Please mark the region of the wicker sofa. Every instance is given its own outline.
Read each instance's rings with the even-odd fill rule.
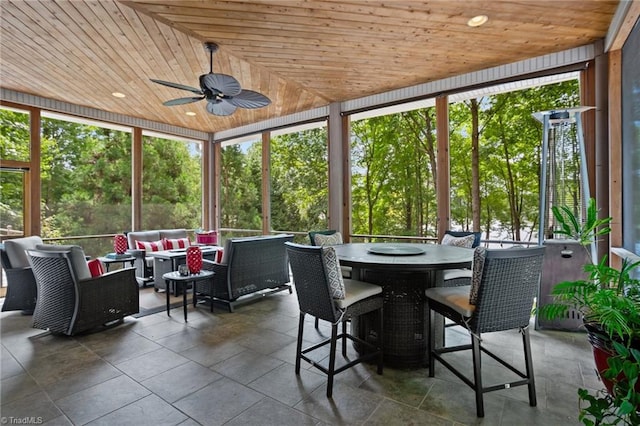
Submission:
[[[249,302],[273,292],[288,290],[291,294],[289,267],[285,241],[293,241],[293,235],[287,234],[278,235],[228,239],[225,243],[223,257],[220,264],[204,259],[202,268],[215,272],[212,287],[209,282],[200,282],[196,284],[196,298],[212,298],[214,302],[220,302],[226,305],[230,312],[234,312],[234,307],[240,304]],[[213,286],[213,294],[210,293]]]

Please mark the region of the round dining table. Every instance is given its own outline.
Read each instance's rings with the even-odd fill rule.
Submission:
[[[413,243],[351,243],[334,246],[340,265],[352,267],[352,278],[380,285],[383,290],[384,306],[383,337],[385,365],[400,368],[425,367],[428,360],[427,348],[428,334],[426,317],[428,313],[425,304],[425,289],[442,284],[442,270],[471,267],[474,249],[435,244]],[[378,338],[378,331],[374,329],[377,322],[369,316],[363,316],[353,322],[354,333],[361,338],[371,341]]]

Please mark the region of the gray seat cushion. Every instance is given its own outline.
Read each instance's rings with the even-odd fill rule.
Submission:
[[[473,274],[470,269],[464,269],[452,269],[443,271],[443,279],[444,281],[456,279],[465,279],[463,278],[469,279],[470,283]]]
[[[75,245],[58,245],[40,244],[35,247],[36,250],[54,252],[71,251],[71,264],[76,276],[79,281],[86,280],[92,278],[83,249],[79,246]]]
[[[475,310],[475,305],[470,304],[469,302],[471,287],[470,285],[466,286],[428,288],[425,292],[427,297],[450,307],[463,316],[467,318],[471,316]]]
[[[38,236],[31,236],[22,238],[12,239],[4,241],[4,245],[7,256],[11,266],[11,268],[23,268],[30,267],[30,265],[26,250],[35,249],[38,244],[42,244],[42,239]]]
[[[374,284],[348,279],[344,279],[345,295],[344,299],[334,299],[334,301],[339,308],[346,308],[360,301],[372,296],[377,295],[382,293],[382,287]]]

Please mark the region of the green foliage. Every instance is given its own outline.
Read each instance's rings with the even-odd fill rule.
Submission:
[[[423,109],[392,115],[369,118],[352,123],[352,229],[355,234],[385,234],[429,236],[435,236],[435,227],[429,227],[435,220],[436,210],[434,206],[435,192],[435,119],[433,109]]]
[[[640,369],[640,353],[637,348],[640,341],[640,280],[633,278],[633,271],[640,266],[640,261],[634,263],[624,258],[620,270],[609,266],[605,255],[598,263],[590,263],[584,266],[589,278],[581,280],[561,282],[554,287],[551,294],[555,302],[541,307],[537,312],[541,317],[551,319],[565,316],[569,309],[574,309],[582,313],[585,322],[593,323],[607,335],[611,342],[613,355],[609,360],[609,367],[602,375],[614,382],[612,394],[600,392],[593,396],[583,388],[578,391],[580,399],[589,404],[581,410],[580,419],[586,425],[616,424],[637,425],[640,417],[635,407],[640,407],[640,394],[635,389]],[[565,206],[552,209],[559,226],[554,232],[571,238],[586,246],[592,244],[597,238],[610,232],[609,224],[612,218],[598,219],[595,200],[591,199],[588,203],[586,218],[582,223],[574,212]]]
[[[557,234],[564,235],[579,242],[583,245],[588,245],[597,240],[597,237],[608,234],[612,229],[608,226],[612,219],[611,217],[597,219],[597,208],[595,204],[595,199],[590,199],[586,211],[586,217],[584,222],[580,223],[578,218],[570,208],[566,206],[552,206],[552,212],[560,227],[554,231]]]
[[[255,142],[228,146],[222,149],[221,185],[220,189],[221,215],[221,226],[228,228],[261,230],[261,163],[260,159],[261,147],[260,142]]]
[[[603,372],[603,377],[611,381],[613,385],[613,392],[598,391],[594,396],[587,389],[579,388],[578,393],[581,403],[581,409],[579,418],[586,426],[605,425],[627,425],[632,426],[640,424],[640,412],[636,411],[636,407],[640,407],[640,393],[635,390],[640,376],[640,350],[629,348],[618,342],[613,341],[612,343],[615,354],[608,359],[608,369]]]
[[[487,233],[518,239],[536,228],[537,214],[541,125],[531,117],[531,112],[578,104],[577,80],[542,87],[495,95],[450,105],[451,210],[453,227],[468,229],[476,226]],[[438,222],[436,198],[437,156],[435,107],[421,109],[355,121],[351,123],[352,207],[352,232],[359,234],[391,234],[436,238]],[[131,135],[125,132],[45,118],[42,123],[42,167],[43,237],[54,237],[122,232],[131,225]],[[274,137],[270,144],[271,200],[269,215],[273,229],[295,231],[327,228],[328,184],[326,128]],[[143,148],[143,228],[183,226],[196,228],[200,226],[201,169],[199,145],[145,136]],[[221,224],[226,228],[261,230],[262,226],[262,143],[258,142],[223,147],[220,190]],[[14,155],[27,157],[29,126],[28,114],[0,109],[0,154],[4,159]],[[471,134],[479,135],[480,162],[477,167],[480,190],[480,224],[472,223],[472,202],[475,185],[471,160]],[[18,183],[2,181],[3,211],[19,211],[22,201]],[[476,108],[479,123],[475,129],[471,122],[471,108]]]
[[[270,166],[271,174],[271,221],[272,229],[282,231],[304,231],[328,228],[328,156],[326,128],[316,128],[308,130],[277,136],[271,140]]]

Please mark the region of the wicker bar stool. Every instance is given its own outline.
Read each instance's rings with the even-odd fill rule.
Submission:
[[[535,383],[528,328],[530,322],[533,300],[537,293],[542,267],[544,247],[503,249],[492,250],[480,247],[474,250],[472,285],[426,289],[426,301],[429,312],[428,319],[429,339],[428,343],[429,361],[429,376],[434,377],[436,360],[445,366],[466,384],[475,390],[477,417],[484,417],[483,393],[524,385],[528,385],[529,406],[536,406]],[[525,372],[521,371],[485,348],[481,344],[481,333],[518,329],[522,335],[525,361]],[[471,344],[437,348],[435,342],[435,312],[442,315],[468,330],[471,338]],[[517,375],[521,379],[512,382],[488,386],[484,386],[481,373],[481,355],[482,351]],[[473,369],[473,379],[468,378],[445,359],[444,354],[472,349]]]
[[[327,397],[332,398],[333,376],[361,362],[377,358],[377,374],[383,373],[383,307],[382,288],[376,285],[349,279],[343,279],[335,251],[332,247],[315,247],[287,242],[286,244],[300,309],[297,343],[295,373],[300,374],[301,360],[305,360],[328,376]],[[375,337],[375,344],[347,333],[346,322],[354,317],[378,311],[378,327]],[[302,349],[305,318],[306,314],[331,322],[331,337],[321,342]],[[346,339],[354,341],[359,345],[360,354],[357,358],[349,360],[339,368],[335,368],[337,343],[338,339],[342,340],[342,355],[346,358]],[[330,351],[328,368],[311,359],[307,354],[328,344],[330,345]],[[341,322],[343,331],[338,335],[338,326]]]

